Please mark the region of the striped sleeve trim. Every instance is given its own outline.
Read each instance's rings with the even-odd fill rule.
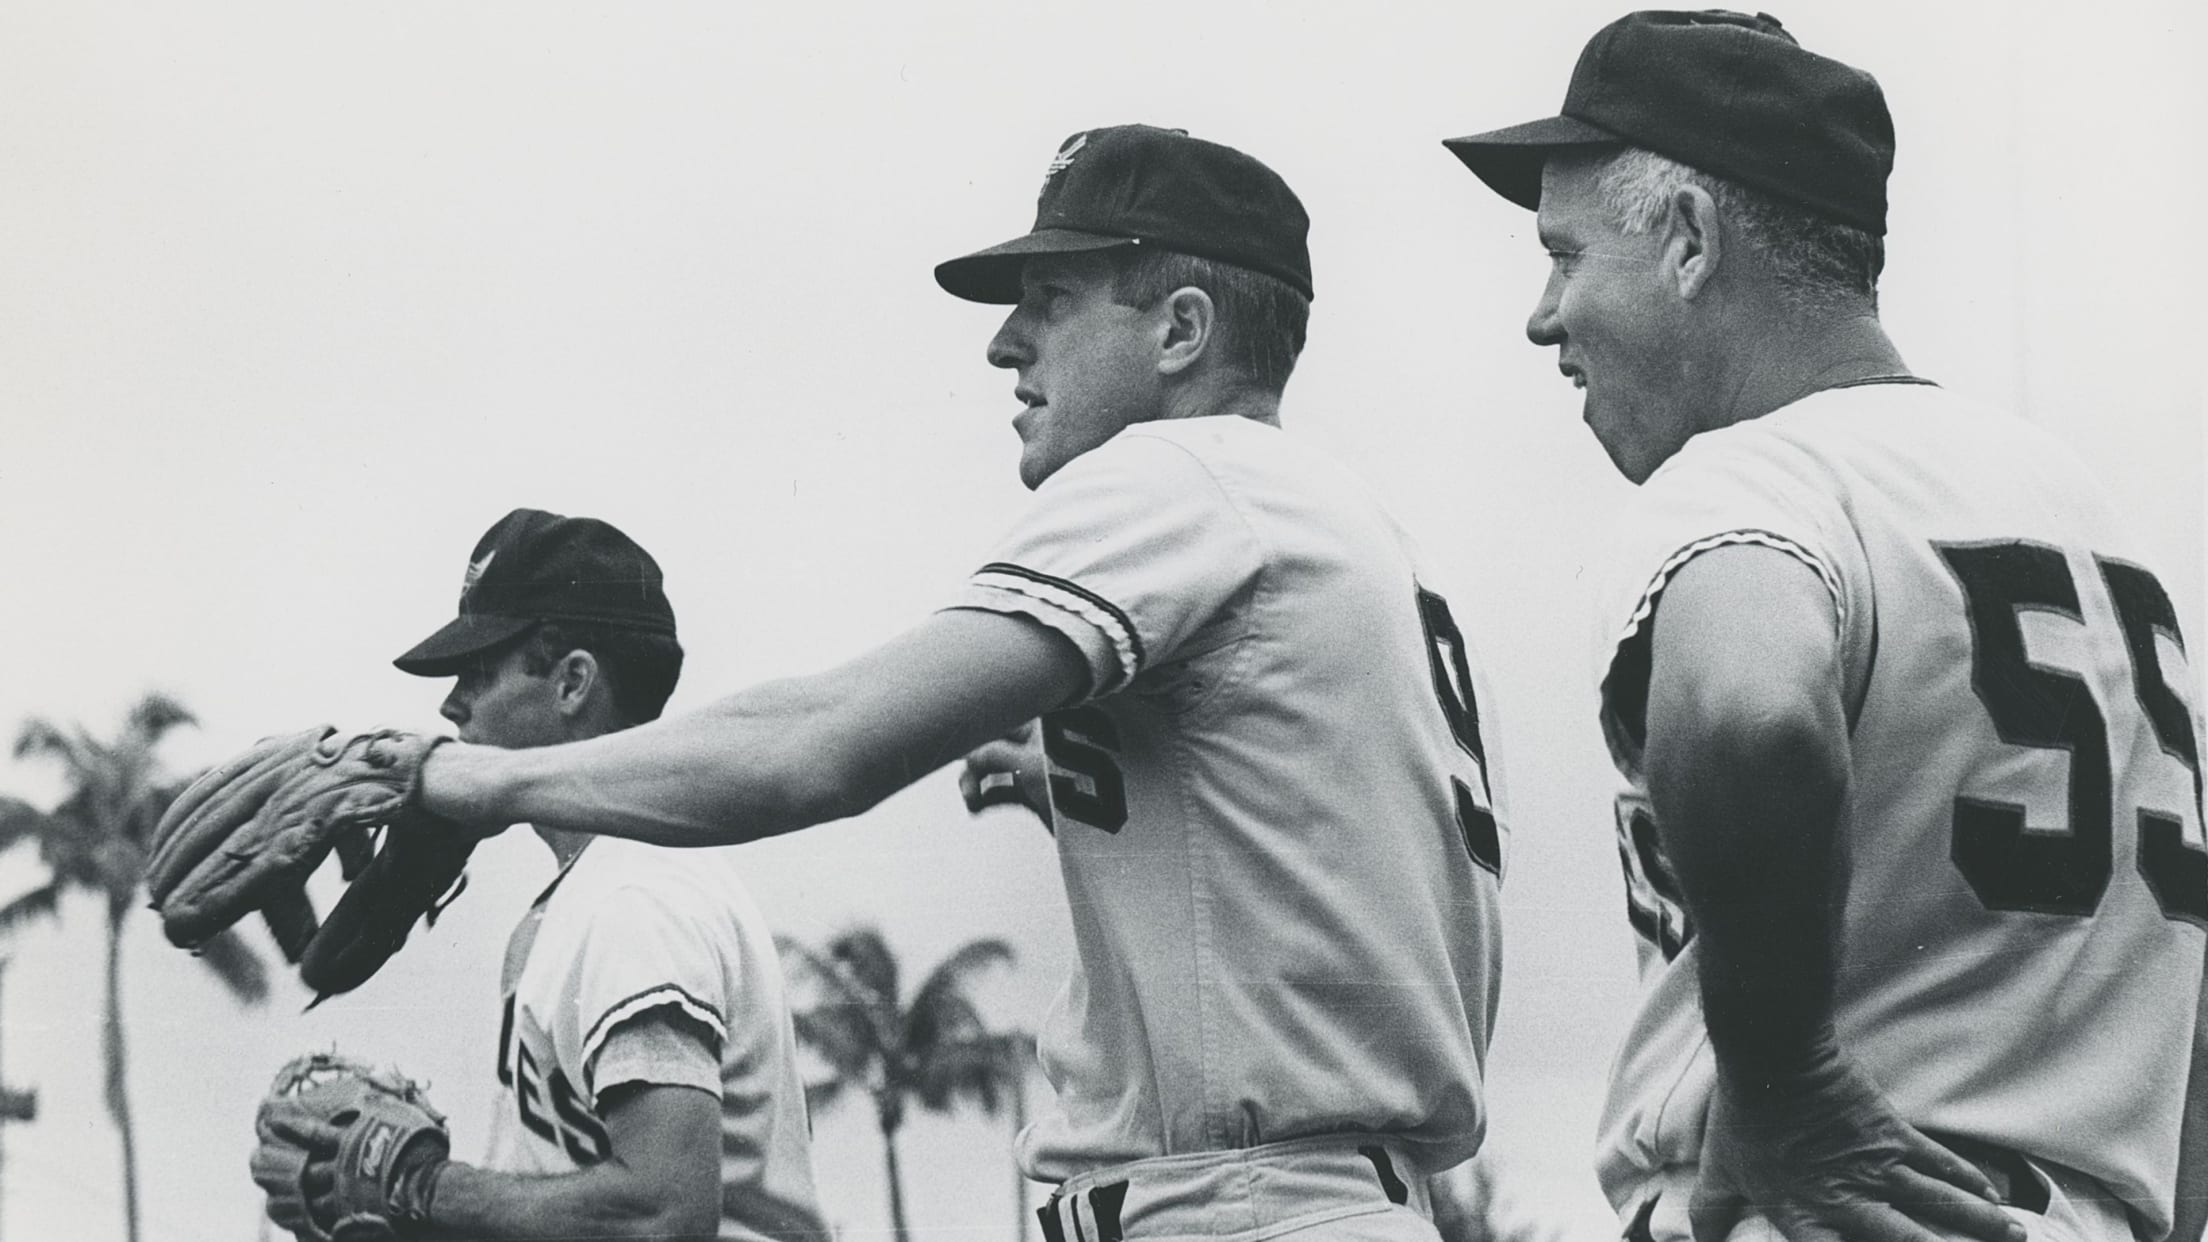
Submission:
[[[1752,544],[1771,548],[1792,556],[1817,573],[1833,599],[1837,630],[1844,630],[1846,620],[1844,596],[1837,575],[1824,560],[1803,546],[1782,535],[1758,529],[1744,529],[1708,536],[1683,546],[1668,557],[1649,581],[1616,641],[1616,646],[1622,646],[1637,634],[1654,610],[1658,598],[1672,577],[1695,556],[1722,546]]]
[[[656,1008],[672,1006],[699,1023],[711,1034],[716,1054],[727,1039],[727,1027],[718,1010],[673,983],[662,983],[628,997],[608,1008],[591,1027],[584,1038],[580,1063],[586,1066],[591,1065],[611,1031],[622,1022]]]
[[[1042,601],[1083,619],[1104,634],[1118,657],[1121,675],[1109,686],[1099,688],[1098,695],[1118,690],[1133,680],[1143,666],[1145,654],[1139,633],[1126,613],[1110,601],[1078,584],[1010,563],[994,562],[982,566],[970,580],[977,585],[1006,590]]]

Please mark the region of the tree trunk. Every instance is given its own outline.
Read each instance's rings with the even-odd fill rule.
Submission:
[[[900,1119],[888,1115],[886,1111],[881,1119],[893,1237],[896,1242],[906,1242],[908,1235],[900,1169],[895,1142],[895,1135]]]
[[[1019,1167],[1016,1155],[1017,1139],[1026,1127],[1027,1120],[1025,1096],[1025,1068],[1024,1064],[1014,1071],[1012,1082],[1012,1123],[1015,1151],[1015,1157],[1012,1163],[1013,1203],[1016,1219],[1016,1242],[1027,1242],[1033,1214],[1027,1206],[1027,1179]]]
[[[103,1028],[105,1059],[106,1103],[119,1132],[122,1154],[126,1242],[139,1242],[140,1232],[135,1138],[127,1090],[125,1043],[121,1009],[120,964],[123,927],[129,905],[110,903],[106,971],[106,1003]]]
[[[13,1120],[13,1116],[0,1116],[0,1135],[4,1135],[6,1124]],[[7,1090],[4,1068],[0,1068],[0,1093]],[[4,970],[8,962],[8,958],[0,957],[0,970]],[[4,1207],[0,1207],[0,1221],[4,1221]],[[4,1030],[4,1021],[0,1021],[0,1030]]]

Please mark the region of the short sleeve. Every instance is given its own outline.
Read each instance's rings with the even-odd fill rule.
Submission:
[[[718,1094],[722,1083],[718,1053],[702,1027],[673,1006],[662,1006],[636,1014],[614,1025],[598,1047],[596,1059],[584,1068],[593,1102],[611,1088],[626,1084],[670,1085],[692,1087]]]
[[[1603,575],[1598,606],[1597,662],[1605,736],[1622,771],[1636,771],[1644,742],[1652,623],[1664,588],[1694,557],[1723,546],[1762,546],[1792,557],[1818,576],[1829,594],[1851,704],[1867,678],[1872,616],[1868,565],[1828,469],[1815,453],[1751,423],[1697,437],[1642,486],[1620,516],[1611,563]]]
[[[1146,668],[1231,641],[1230,605],[1248,591],[1264,562],[1256,535],[1224,486],[1196,453],[1179,442],[1129,431],[1070,463],[1043,484],[1022,520],[1002,539],[950,605],[1029,617],[1068,638],[1082,653],[1090,671],[1088,698],[1102,698],[1123,688]]]
[[[574,1048],[562,1050],[563,1059],[585,1068],[584,1093],[594,1100],[603,1081],[592,1069],[609,1038],[632,1020],[651,1013],[695,1030],[716,1063],[728,1036],[728,973],[735,947],[718,944],[711,914],[686,907],[697,895],[677,886],[615,886],[593,904],[573,972]]]

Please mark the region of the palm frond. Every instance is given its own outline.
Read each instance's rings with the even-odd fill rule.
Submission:
[[[268,971],[260,956],[233,927],[222,931],[200,945],[196,954],[200,963],[218,978],[235,998],[243,1003],[256,1004],[266,999],[269,991]]]
[[[922,1057],[933,1047],[976,1036],[986,1028],[967,989],[982,970],[1015,960],[1012,948],[1000,938],[982,938],[961,946],[928,974],[905,1013],[901,1043]]]
[[[104,839],[95,852],[95,862],[101,887],[115,900],[127,902],[133,898],[145,874],[148,852],[141,842],[127,835],[118,834]]]
[[[854,1089],[871,1094],[887,1129],[894,1129],[909,1101],[936,1112],[971,1104],[993,1117],[1010,1104],[1034,1066],[1034,1040],[1025,1032],[988,1030],[969,990],[981,971],[1015,960],[1011,945],[999,938],[980,938],[961,946],[928,973],[908,1008],[897,1001],[898,958],[877,929],[862,926],[835,936],[823,949],[782,937],[776,943],[792,969],[793,991],[812,994],[818,1003],[794,1005],[793,1022],[800,1042],[829,1066],[831,1078],[807,1086],[809,1106],[818,1109]]]
[[[37,835],[41,858],[50,872],[70,884],[105,891],[105,886],[98,853],[101,842],[96,820],[89,819],[84,808],[86,798],[78,794],[66,799],[48,814]]]
[[[48,829],[48,815],[23,801],[12,797],[0,796],[0,850],[4,850],[24,840],[39,836]]]
[[[913,1005],[917,1008],[939,995],[963,992],[976,974],[990,967],[1002,964],[1008,965],[1016,960],[1016,955],[1010,944],[1001,938],[985,937],[968,942],[955,950],[931,971],[915,994]]]
[[[158,690],[144,694],[127,713],[123,738],[125,746],[149,750],[175,727],[199,723],[193,713],[174,697]]]
[[[996,1116],[1027,1072],[1029,1062],[1025,1054],[1025,1035],[991,1034],[940,1047],[924,1066],[915,1083],[915,1093],[927,1109],[947,1112],[962,1103],[976,1104],[986,1116]]]
[[[882,999],[867,987],[839,961],[816,949],[785,937],[777,937],[776,943],[785,959],[795,958],[799,966],[792,978],[794,983],[821,989],[830,994],[827,1002],[863,1008],[878,1005]]]
[[[816,981],[825,981],[842,973],[835,963],[819,951],[792,937],[778,934],[773,937],[778,953],[784,960],[785,976],[790,974],[788,959],[795,958],[804,977]]]
[[[895,1005],[900,998],[900,963],[880,931],[872,926],[862,926],[841,933],[830,941],[827,955],[841,964],[860,985],[889,1005]]]
[[[55,723],[42,717],[27,717],[19,724],[14,749],[15,757],[19,759],[62,750],[61,730]]]
[[[16,758],[50,757],[57,759],[74,769],[87,769],[92,766],[86,744],[89,740],[78,730],[74,734],[43,718],[34,717],[25,720],[19,729],[14,750]]]
[[[10,931],[33,918],[55,916],[64,881],[57,877],[16,897],[0,907],[0,935]]]
[[[818,1115],[827,1108],[832,1107],[843,1094],[846,1084],[842,1079],[829,1079],[816,1082],[809,1082],[804,1085],[805,1098],[809,1117]]]
[[[969,995],[961,991],[937,990],[926,994],[904,1013],[899,1045],[911,1055],[923,1059],[934,1055],[934,1049],[977,1038],[986,1031],[986,1025]]]
[[[845,1007],[873,1026],[872,1042],[888,1054],[899,1042],[901,1025],[895,996],[878,991],[879,969],[875,968],[875,979],[871,981],[854,968],[849,956],[837,952],[849,943],[848,935],[833,940],[825,953],[784,937],[776,943],[800,963],[800,978],[829,993],[822,1004]],[[865,962],[871,950],[862,943],[869,936],[884,955],[888,952],[879,935],[870,930],[863,935],[858,955]]]
[[[848,1007],[831,1005],[793,1011],[792,1018],[795,1033],[801,1044],[815,1053],[839,1076],[859,1080],[864,1078],[870,1065],[883,1057],[886,1051],[876,1037],[875,1028],[865,1015]]]

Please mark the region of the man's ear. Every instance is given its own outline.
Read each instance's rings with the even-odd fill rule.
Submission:
[[[584,710],[601,681],[602,671],[595,655],[587,650],[577,649],[571,651],[558,662],[552,673],[557,707],[563,716],[574,717]]]
[[[1667,221],[1668,231],[1661,257],[1664,271],[1681,298],[1690,300],[1698,295],[1715,276],[1723,256],[1725,241],[1722,222],[1713,197],[1702,186],[1688,185],[1673,195]]]
[[[1175,290],[1161,301],[1159,327],[1161,334],[1158,370],[1161,375],[1174,375],[1185,371],[1212,346],[1217,326],[1215,306],[1209,292],[1194,286],[1185,286]]]

